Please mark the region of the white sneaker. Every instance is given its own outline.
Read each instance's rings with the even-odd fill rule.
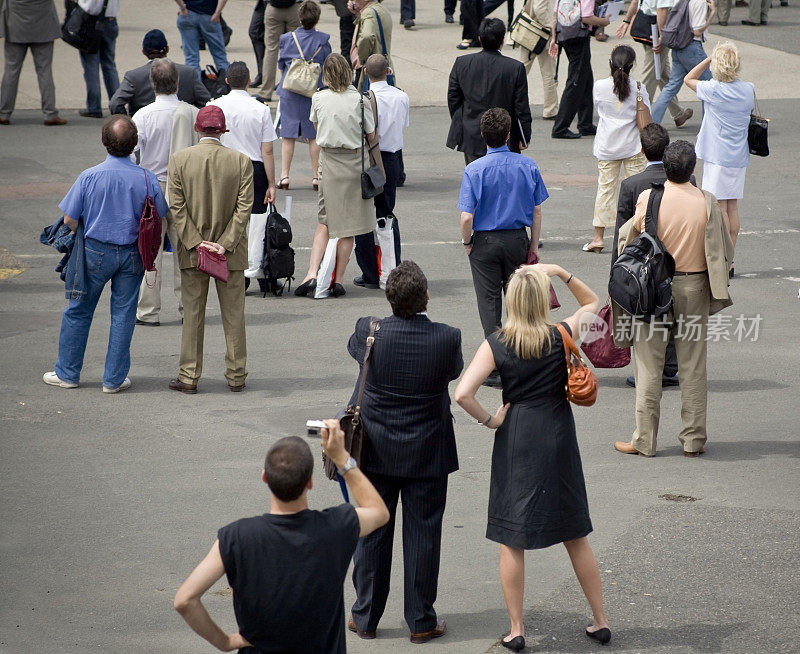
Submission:
[[[108,387],[104,385],[102,389],[103,393],[107,393],[112,394],[122,391],[126,390],[131,387],[132,383],[130,379],[127,376],[120,385],[116,387]]]
[[[79,384],[64,381],[60,379],[54,371],[48,372],[43,375],[43,380],[46,384],[56,386],[63,388],[70,389],[77,388]]]

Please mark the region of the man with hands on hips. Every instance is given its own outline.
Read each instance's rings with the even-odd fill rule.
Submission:
[[[505,109],[493,108],[483,113],[480,123],[481,134],[487,144],[487,155],[465,166],[457,209],[461,210],[461,239],[470,263],[481,323],[486,338],[502,325],[502,297],[511,274],[521,265],[526,263],[529,252],[537,254],[542,219],[541,205],[549,196],[536,163],[531,158],[510,151],[506,143],[511,137],[511,117]],[[490,386],[499,386],[499,374],[495,371],[484,383]],[[530,239],[526,228],[530,228]]]
[[[343,504],[320,511],[309,510],[307,495],[312,486],[313,457],[306,440],[296,437],[281,438],[268,450],[261,476],[271,492],[269,512],[237,521],[222,528],[210,551],[177,591],[173,605],[193,630],[222,652],[251,647],[258,651],[301,651],[317,654],[345,653],[343,582],[358,540],[387,523],[390,514],[381,497],[344,447],[344,435],[337,420],[326,420],[321,435],[323,452],[334,461],[359,507]],[[202,603],[202,595],[225,574],[231,587],[238,631],[228,635],[215,623]]]

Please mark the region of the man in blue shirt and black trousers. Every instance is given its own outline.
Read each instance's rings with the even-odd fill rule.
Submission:
[[[457,207],[461,212],[461,239],[469,259],[482,327],[487,337],[501,326],[503,294],[510,276],[519,266],[525,264],[529,252],[537,253],[541,226],[541,205],[549,196],[536,163],[524,155],[511,152],[506,144],[511,135],[511,117],[504,108],[492,108],[483,113],[480,123],[481,133],[487,145],[487,155],[471,163],[465,168]],[[484,385],[500,387],[499,375],[496,370],[485,380]],[[525,228],[531,229],[530,239]]]

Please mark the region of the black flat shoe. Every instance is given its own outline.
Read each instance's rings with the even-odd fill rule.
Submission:
[[[579,131],[580,135],[585,136],[592,136],[596,135],[597,130],[596,127],[592,126],[591,127],[584,129],[579,129]]]
[[[551,135],[552,138],[557,139],[576,139],[581,138],[581,135],[570,130],[566,130],[562,132],[553,132]]]
[[[314,278],[303,283],[296,288],[293,295],[300,297],[305,296],[309,296],[313,297],[315,289],[316,291],[317,280]]]
[[[588,637],[597,640],[602,645],[606,645],[610,642],[611,638],[611,632],[609,628],[602,628],[592,632],[588,631],[588,628],[585,633]]]
[[[334,283],[334,284],[330,291],[330,297],[340,297],[346,295],[346,290],[343,285],[338,283]]]
[[[502,646],[513,651],[517,652],[522,651],[525,647],[525,641],[523,636],[517,636],[509,641],[504,640],[504,637],[501,637],[501,642]]]

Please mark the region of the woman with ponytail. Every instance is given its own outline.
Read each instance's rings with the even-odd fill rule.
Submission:
[[[638,86],[645,104],[649,107],[650,103],[646,89],[629,76],[635,62],[635,51],[627,45],[618,45],[612,51],[610,60],[611,76],[595,82],[593,90],[594,106],[599,118],[594,144],[593,153],[598,160],[598,185],[593,218],[594,238],[581,249],[586,252],[602,252],[604,245],[603,240],[606,227],[614,227],[616,220],[620,173],[624,168],[624,179],[643,171],[648,163],[642,152],[636,118],[636,111]]]

